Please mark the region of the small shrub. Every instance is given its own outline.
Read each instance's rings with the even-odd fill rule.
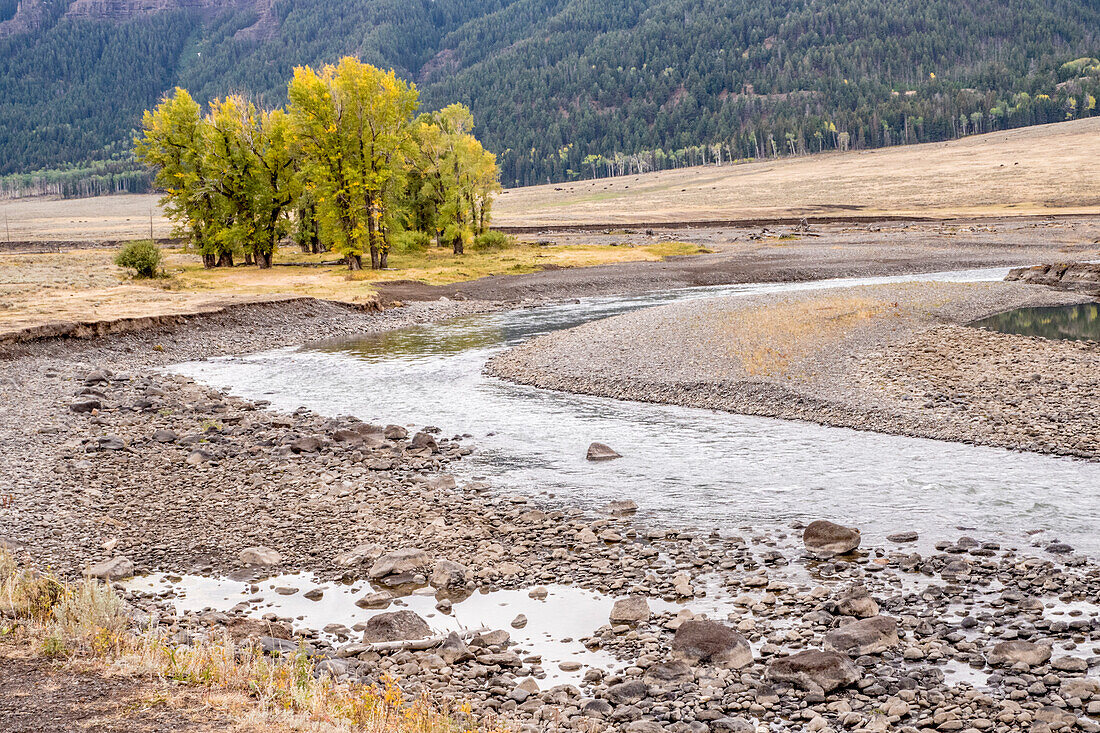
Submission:
[[[69,651],[64,642],[60,637],[55,634],[51,634],[44,639],[42,643],[42,654],[48,658],[58,658],[67,656]]]
[[[104,653],[116,644],[130,622],[124,603],[111,588],[95,580],[87,580],[68,593],[64,601],[54,609],[54,617],[51,632],[61,638],[89,644],[97,653]]]
[[[150,239],[126,243],[115,257],[115,264],[120,267],[134,270],[137,278],[153,278],[158,275],[162,261],[161,250]]]
[[[487,231],[474,237],[473,249],[477,251],[484,251],[499,250],[514,245],[515,238],[498,231]]]
[[[417,253],[425,251],[430,247],[431,239],[429,233],[413,230],[399,232],[393,236],[393,248],[395,251],[408,253]]]

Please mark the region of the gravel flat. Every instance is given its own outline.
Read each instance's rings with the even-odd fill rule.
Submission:
[[[987,332],[962,325],[972,320],[1017,307],[1082,302],[1082,296],[1012,283],[955,284],[909,283],[754,297],[727,297],[685,302],[631,313],[540,337],[495,358],[486,368],[491,374],[525,384],[583,394],[715,409],[890,433],[1085,457],[1100,458],[1100,430],[1090,406],[1100,405],[1100,377],[1097,372],[1098,344],[1028,338]]]

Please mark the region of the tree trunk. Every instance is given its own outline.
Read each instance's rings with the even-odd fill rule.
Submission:
[[[255,264],[253,252],[246,252],[244,256],[245,256],[245,265],[250,265]]]
[[[464,244],[463,239],[461,235],[455,237],[452,243],[453,245],[453,253],[456,255],[460,255],[464,254]]]
[[[388,248],[381,250],[379,258],[379,269],[386,269],[388,265]]]
[[[213,268],[217,266],[217,260],[215,254],[203,254],[202,256],[204,268],[208,269]]]
[[[256,263],[260,269],[268,269],[272,267],[273,253],[256,252]]]
[[[361,255],[346,255],[346,262],[350,271],[362,270],[362,259]]]
[[[232,252],[223,252],[218,255],[217,267],[234,267],[233,255]]]
[[[302,253],[309,254],[314,251],[313,248],[316,245],[311,245],[311,243],[307,241],[303,241],[299,243],[299,245]]]

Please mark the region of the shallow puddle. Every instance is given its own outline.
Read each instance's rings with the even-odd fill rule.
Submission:
[[[462,600],[455,600],[449,614],[436,610],[437,599],[430,588],[397,598],[385,608],[364,609],[355,605],[360,598],[375,591],[365,581],[346,586],[335,582],[320,583],[309,573],[276,576],[255,582],[196,576],[169,576],[159,573],[129,580],[122,586],[132,591],[168,595],[177,612],[226,611],[247,602],[246,616],[258,619],[268,613],[295,620],[295,627],[319,630],[318,636],[336,645],[360,641],[361,632],[354,632],[341,643],[336,634],[320,631],[337,623],[349,629],[378,614],[408,608],[424,618],[435,633],[485,629],[507,629],[521,656],[541,656],[547,684],[579,683],[588,667],[597,667],[607,671],[618,665],[610,652],[587,650],[579,640],[592,634],[607,622],[614,598],[583,589],[561,585],[546,586],[546,599],[530,598],[528,589],[476,592]],[[581,663],[580,670],[564,672],[558,665],[570,661]],[[510,624],[520,614],[526,615],[527,625],[519,630]],[[324,591],[319,600],[311,600],[304,595],[315,588]],[[278,589],[298,589],[292,594],[278,593]]]
[[[1021,308],[994,315],[969,324],[972,326],[998,332],[1052,339],[1100,341],[1100,302],[1054,307],[1041,307]]]

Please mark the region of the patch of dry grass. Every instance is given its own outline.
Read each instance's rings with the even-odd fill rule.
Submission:
[[[373,733],[452,733],[483,728],[470,718],[468,706],[449,711],[425,698],[408,700],[393,679],[380,688],[356,683],[338,683],[326,674],[316,674],[313,660],[303,651],[283,658],[270,658],[254,647],[236,645],[228,635],[192,645],[174,645],[155,625],[141,632],[133,631],[126,605],[111,588],[93,579],[72,585],[15,562],[9,554],[0,550],[0,643],[9,643],[80,669],[123,673],[132,677],[153,678],[165,684],[151,705],[168,703],[180,685],[209,691],[208,703],[262,730],[352,730]]]
[[[837,295],[769,304],[742,309],[724,316],[715,330],[707,326],[707,337],[723,339],[730,358],[741,364],[746,373],[755,376],[785,376],[793,363],[848,336],[853,330],[875,319],[901,316],[899,303],[858,296]]]

